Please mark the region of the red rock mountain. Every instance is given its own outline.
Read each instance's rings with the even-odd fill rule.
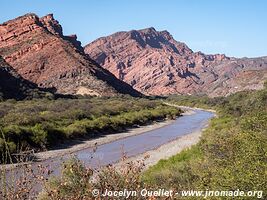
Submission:
[[[48,97],[48,95],[52,97],[53,95],[50,93],[45,91],[38,88],[36,84],[32,83],[31,82],[24,79],[18,74],[17,74],[15,70],[7,64],[1,56],[0,57],[0,100],[7,99],[18,99],[16,100],[29,99],[47,96],[45,97]]]
[[[34,14],[28,14],[9,21],[0,25],[0,54],[23,78],[33,82],[44,88],[53,87],[58,93],[69,94],[82,94],[107,96],[121,93],[136,96],[141,94],[130,86],[117,78],[107,70],[104,69],[86,55],[83,50],[80,43],[75,35],[69,36],[64,36],[61,26],[58,21],[54,19],[52,13],[46,16],[41,18]]]
[[[127,32],[118,32],[109,36],[100,38],[85,46],[85,51],[93,59],[120,79],[130,84],[136,89],[146,94],[158,95],[177,94],[198,94],[203,93],[215,96],[226,95],[238,91],[246,89],[259,89],[263,87],[263,83],[267,78],[267,57],[255,58],[246,58],[240,59],[228,57],[222,54],[210,55],[206,55],[200,52],[193,52],[186,44],[176,41],[168,31],[157,31],[153,28],[140,30],[134,30]]]

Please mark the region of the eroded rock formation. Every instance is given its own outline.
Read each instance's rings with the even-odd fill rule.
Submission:
[[[136,89],[146,94],[157,95],[180,94],[199,94],[204,93],[213,96],[227,95],[234,92],[246,89],[259,89],[263,87],[263,83],[267,78],[267,57],[257,58],[246,58],[240,59],[227,57],[223,54],[207,55],[200,52],[193,52],[186,44],[176,41],[168,31],[157,31],[153,28],[140,30],[134,30],[127,32],[119,32],[106,37],[100,38],[85,46],[85,52],[102,66],[110,71],[118,78],[130,84]]]
[[[40,18],[34,14],[28,14],[4,23],[0,25],[0,55],[25,79],[34,82],[40,87],[46,88],[55,87],[58,93],[69,94],[84,94],[102,96],[113,96],[121,93],[136,96],[141,95],[127,84],[119,80],[112,74],[108,71],[102,68],[87,55],[83,51],[81,44],[77,39],[76,35],[68,36],[64,36],[61,25],[54,18],[52,14]]]

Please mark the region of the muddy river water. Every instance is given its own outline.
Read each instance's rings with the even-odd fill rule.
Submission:
[[[95,168],[109,164],[115,163],[121,159],[124,154],[129,157],[138,155],[157,148],[162,145],[172,141],[184,135],[189,134],[196,131],[199,131],[206,126],[208,122],[214,115],[214,113],[207,111],[194,109],[194,113],[190,115],[186,115],[179,117],[172,123],[166,126],[137,135],[132,136],[124,138],[104,144],[97,146],[97,148],[88,148],[75,152],[75,153],[49,159],[44,161],[38,162],[34,162],[32,165],[33,169],[40,165],[47,166],[55,172],[52,174],[59,174],[61,165],[63,161],[68,159],[74,155],[88,166]],[[20,167],[17,167],[15,175],[17,179],[20,173]],[[6,177],[7,179],[11,178],[9,173],[7,171]]]

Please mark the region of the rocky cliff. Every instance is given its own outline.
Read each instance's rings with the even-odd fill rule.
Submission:
[[[134,96],[138,96],[141,94],[122,81],[117,79],[114,75],[101,67],[88,56],[84,52],[79,41],[77,41],[76,35],[64,36],[61,25],[54,18],[52,14],[40,18],[34,14],[28,14],[4,23],[0,25],[0,55],[25,79],[36,83],[39,87],[48,88],[52,87],[56,89],[56,92],[64,94],[82,94],[102,96],[111,96],[119,94],[129,94]]]
[[[136,89],[146,94],[157,95],[180,94],[200,94],[204,93],[213,96],[227,95],[234,92],[246,89],[259,89],[263,87],[263,83],[267,76],[267,57],[257,58],[246,58],[240,59],[227,57],[223,54],[207,55],[200,52],[193,52],[186,44],[176,41],[168,31],[157,31],[153,28],[139,30],[134,30],[127,32],[118,32],[109,36],[100,38],[85,46],[85,52],[92,58],[118,78],[130,84]]]
[[[19,75],[18,75],[14,69],[7,64],[1,56],[0,57],[0,100],[7,99],[17,99],[15,100],[29,99],[43,97],[54,96],[50,93],[45,91],[38,88],[36,84],[32,83],[31,82],[24,79]]]

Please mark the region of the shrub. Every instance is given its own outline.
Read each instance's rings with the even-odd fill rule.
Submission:
[[[32,146],[40,147],[44,149],[45,149],[47,142],[47,133],[43,128],[41,124],[37,124],[32,127],[31,127],[26,131],[29,133],[30,137],[30,141],[33,142]]]
[[[133,99],[135,98],[124,99],[115,97],[113,98],[105,98],[63,99],[51,100],[43,99],[17,102],[11,100],[0,103],[0,115],[3,115],[0,119],[0,125],[2,125],[4,133],[8,142],[12,142],[16,145],[16,149],[12,153],[25,150],[29,148],[34,148],[38,150],[44,150],[66,140],[84,136],[89,137],[123,130],[136,124],[142,125],[158,119],[162,119],[167,117],[172,118],[180,114],[181,110],[164,105],[158,101],[153,101],[145,99]]]
[[[76,158],[72,158],[64,163],[63,164],[61,172],[61,176],[60,178],[56,177],[51,178],[46,184],[45,186],[45,190],[39,197],[40,200],[57,199],[83,199],[86,197],[90,197],[91,195],[91,190],[92,186],[90,182],[90,179],[93,174],[92,170],[88,168],[85,168],[81,162],[77,159]]]
[[[188,190],[192,189],[196,190],[236,190],[251,191],[251,190],[267,192],[265,188],[266,183],[267,159],[266,155],[267,145],[267,122],[267,89],[259,91],[246,91],[237,93],[226,97],[210,99],[206,99],[206,97],[188,97],[178,96],[167,98],[173,103],[201,107],[204,103],[204,107],[214,108],[218,110],[218,117],[212,120],[209,127],[203,134],[200,141],[196,146],[177,155],[167,160],[160,161],[158,164],[150,168],[144,175],[143,180],[147,183],[155,185],[162,185],[168,188],[173,188],[179,190]]]
[[[108,166],[97,172],[89,167],[85,167],[78,159],[74,158],[64,163],[62,169],[60,177],[54,177],[47,181],[43,192],[40,194],[38,199],[43,200],[47,200],[70,199],[75,200],[82,199],[86,200],[93,199],[101,199],[100,194],[104,193],[106,189],[112,191],[120,190],[124,189],[136,191],[140,191],[140,189],[144,187],[143,183],[141,181],[141,172],[144,166],[142,161],[127,163],[120,168],[116,168],[115,166]],[[96,189],[99,191],[99,195],[95,196],[92,195],[92,191]],[[134,197],[130,199],[142,199],[139,197]],[[121,197],[116,198],[120,199]]]

